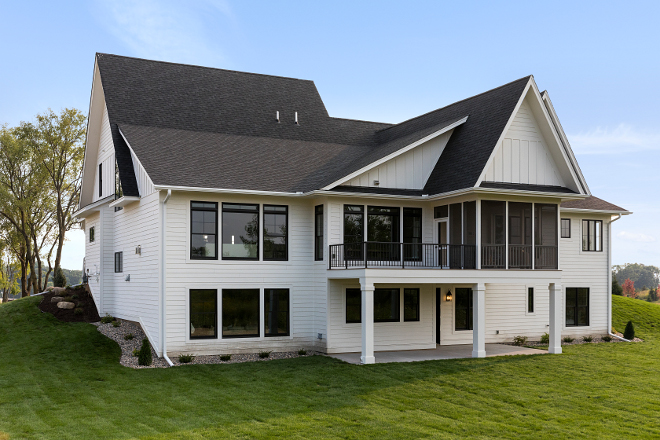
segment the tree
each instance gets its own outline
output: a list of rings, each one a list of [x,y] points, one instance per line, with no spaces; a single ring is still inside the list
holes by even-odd
[[[616,277],[617,276],[613,276],[612,279],[612,294],[615,295],[619,295],[619,296],[623,295],[623,290]]]
[[[138,364],[142,366],[147,366],[152,364],[152,355],[151,346],[148,339],[144,338],[142,342],[142,345],[139,351],[138,356]]]
[[[55,287],[65,287],[67,283],[67,280],[61,267],[56,267],[54,271],[54,273],[53,282]]]
[[[637,298],[637,293],[635,289],[634,282],[630,279],[628,278],[623,284],[622,288],[624,296],[632,298]]]
[[[655,289],[650,289],[649,292],[647,299],[648,302],[654,302],[658,301],[658,290],[657,288]]]
[[[618,279],[623,279],[630,278],[638,288],[643,289],[652,288],[656,286],[660,283],[660,268],[653,266],[648,266],[636,263],[629,263],[624,265],[613,266],[613,271]]]

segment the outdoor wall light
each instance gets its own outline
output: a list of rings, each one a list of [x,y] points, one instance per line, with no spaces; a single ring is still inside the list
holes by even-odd
[[[452,301],[452,295],[451,291],[448,290],[446,294],[446,301],[448,302]]]

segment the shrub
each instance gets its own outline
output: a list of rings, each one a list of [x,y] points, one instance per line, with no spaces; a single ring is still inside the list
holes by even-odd
[[[67,283],[67,280],[65,275],[61,267],[57,267],[54,272],[53,281],[55,287],[65,287]]]
[[[604,342],[610,342],[612,341],[612,337],[610,335],[606,335],[601,338]]]
[[[131,333],[128,334],[124,336],[124,340],[130,340],[134,339],[134,335]]]
[[[121,325],[121,322],[116,320],[114,321],[112,321],[112,323],[113,327],[117,328],[118,327]]]
[[[305,356],[307,352],[305,351],[307,350],[300,348],[302,349],[298,350],[298,355],[303,356]]]
[[[593,341],[593,337],[591,336],[585,336],[581,339],[583,339],[583,341],[589,343]]]
[[[220,355],[220,360],[224,362],[232,360],[231,359],[231,354]]]
[[[116,319],[108,314],[105,314],[107,315],[101,318],[101,322],[105,324],[112,322]]]
[[[549,344],[549,333],[544,333],[541,337],[540,342],[543,344]]]
[[[188,363],[192,362],[193,358],[193,356],[189,355],[180,355],[178,359],[180,363]]]
[[[568,343],[570,343],[574,341],[574,338],[567,336],[563,338],[563,342]]]
[[[134,357],[138,357],[139,355],[139,351],[140,353],[139,349],[134,349],[132,353]]]
[[[139,351],[138,358],[138,364],[142,366],[146,366],[151,365],[153,360],[152,357],[151,347],[149,342],[147,338],[143,338],[142,345]]]
[[[271,352],[272,351],[262,351],[258,353],[260,358],[268,358],[270,356]]]
[[[519,346],[520,346],[524,345],[527,341],[528,338],[525,336],[515,336],[513,339],[513,341],[514,345]]]
[[[635,330],[632,321],[628,321],[624,331],[623,337],[628,340],[633,340],[635,337]]]
[[[83,313],[83,309],[79,307],[74,309],[74,314],[77,315],[82,315]]]

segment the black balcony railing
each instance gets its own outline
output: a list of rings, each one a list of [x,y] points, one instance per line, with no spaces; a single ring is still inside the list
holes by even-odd
[[[367,268],[390,267],[417,268],[466,269],[476,269],[476,245],[459,245],[420,243],[362,242],[330,245],[330,254],[329,268]]]

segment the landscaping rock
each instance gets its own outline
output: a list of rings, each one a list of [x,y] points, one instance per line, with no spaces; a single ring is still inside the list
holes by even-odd
[[[72,309],[75,307],[75,303],[71,302],[62,301],[57,303],[57,307],[61,309]]]
[[[50,291],[54,294],[57,295],[65,293],[66,289],[63,287],[55,287]]]
[[[58,303],[64,301],[64,299],[63,297],[55,296],[51,298],[51,303]]]

